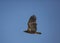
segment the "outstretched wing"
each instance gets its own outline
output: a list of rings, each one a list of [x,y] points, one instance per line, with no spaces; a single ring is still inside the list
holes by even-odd
[[[28,23],[28,30],[32,32],[36,32],[37,28],[36,24],[37,26],[36,21],[36,16],[34,15],[32,15],[29,20]]]

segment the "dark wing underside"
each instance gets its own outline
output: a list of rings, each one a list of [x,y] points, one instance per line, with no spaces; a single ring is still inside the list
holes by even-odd
[[[36,21],[36,16],[34,15],[32,16],[31,16],[28,22],[28,31],[35,32],[36,32],[37,28],[36,24],[37,26]]]

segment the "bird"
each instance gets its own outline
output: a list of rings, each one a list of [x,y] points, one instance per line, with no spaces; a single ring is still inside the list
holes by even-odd
[[[37,16],[33,15],[29,18],[28,24],[27,22],[28,26],[27,30],[23,31],[30,34],[41,34],[41,32],[37,32],[37,28],[36,17]]]

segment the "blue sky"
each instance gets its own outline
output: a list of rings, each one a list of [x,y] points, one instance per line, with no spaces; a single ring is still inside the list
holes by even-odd
[[[60,43],[60,1],[56,0],[58,1],[54,0],[56,1],[51,0],[47,1],[47,0],[46,1],[42,0],[44,1],[40,0],[33,0],[29,1],[25,0],[26,1],[22,0],[18,1],[20,0],[14,0],[16,1],[12,0],[9,0],[11,1],[7,0],[6,1],[4,0],[0,0],[0,43]],[[34,34],[36,35],[32,34],[34,35],[25,33],[23,31],[27,29],[27,23],[31,15],[32,15],[35,14],[37,18],[37,29],[39,30],[36,30],[43,33],[40,35],[38,35]]]

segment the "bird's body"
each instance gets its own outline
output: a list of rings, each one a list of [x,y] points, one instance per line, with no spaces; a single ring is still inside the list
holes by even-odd
[[[37,29],[36,17],[35,15],[32,15],[29,20],[28,23],[28,29],[24,31],[24,32],[32,34],[41,34],[41,32],[37,32],[36,33]]]

